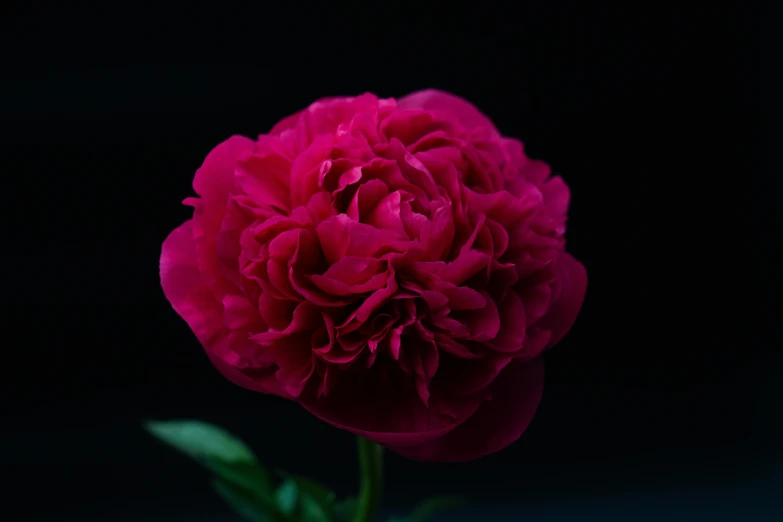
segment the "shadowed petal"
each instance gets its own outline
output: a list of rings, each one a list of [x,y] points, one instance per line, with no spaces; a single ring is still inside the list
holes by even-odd
[[[415,446],[400,446],[388,445],[389,449],[411,459],[423,461],[469,461],[499,451],[517,440],[526,429],[533,418],[541,398],[543,388],[544,372],[543,362],[540,357],[526,363],[513,362],[503,370],[490,388],[493,398],[482,403],[477,412],[461,425],[443,436]]]
[[[439,397],[431,397],[429,409],[423,405],[417,393],[413,390],[398,393],[371,386],[359,386],[360,394],[351,389],[340,391],[336,390],[325,400],[303,400],[299,403],[317,417],[330,424],[396,450],[411,445],[415,445],[438,439],[456,428],[472,416],[481,404],[480,398],[470,398],[449,404],[443,404]],[[444,415],[437,415],[440,410]]]
[[[552,333],[546,348],[548,348],[556,344],[568,332],[575,321],[584,299],[587,285],[587,274],[583,265],[568,253],[563,253],[555,266],[555,269],[562,284],[559,296],[555,299],[546,315],[536,323],[537,330],[548,330]]]

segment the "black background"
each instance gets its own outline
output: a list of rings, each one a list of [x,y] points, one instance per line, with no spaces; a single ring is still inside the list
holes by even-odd
[[[4,507],[14,520],[201,520],[227,513],[196,466],[146,437],[139,424],[147,418],[196,417],[220,423],[247,439],[266,463],[320,478],[345,495],[355,487],[353,438],[314,419],[294,404],[248,392],[225,381],[210,365],[193,335],[164,299],[157,280],[160,245],[168,232],[190,216],[180,201],[191,194],[192,174],[212,147],[232,134],[256,135],[321,96],[371,93],[396,97],[424,87],[439,87],[471,100],[495,121],[502,133],[522,138],[530,155],[547,160],[573,190],[567,248],[587,266],[590,288],[573,332],[547,356],[547,382],[539,413],[520,441],[501,453],[465,464],[422,464],[388,456],[388,505],[402,509],[432,491],[470,494],[484,514],[511,504],[545,514],[547,506],[580,505],[581,520],[636,493],[643,511],[694,501],[747,521],[746,506],[773,505],[750,495],[767,491],[778,468],[776,382],[780,341],[775,326],[781,232],[774,179],[768,166],[760,69],[760,9],[746,1],[738,7],[673,8],[656,3],[625,7],[545,2],[523,4],[519,12],[483,4],[466,7],[415,7],[256,6],[253,12],[215,4],[203,13],[97,7],[80,12],[49,7],[3,14],[0,166],[2,174],[3,422],[0,462],[13,487]]]

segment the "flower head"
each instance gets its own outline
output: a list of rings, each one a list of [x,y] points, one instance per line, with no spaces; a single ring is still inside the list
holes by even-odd
[[[527,157],[519,140],[502,137],[489,119],[462,98],[430,89],[395,100],[365,94],[357,97],[324,99],[287,118],[256,140],[235,136],[214,148],[196,174],[193,185],[199,198],[186,198],[195,215],[166,238],[161,258],[161,280],[167,298],[195,332],[215,366],[229,379],[247,388],[295,400],[323,420],[370,439],[410,457],[425,460],[466,460],[499,450],[518,438],[527,426],[540,399],[544,372],[539,355],[563,336],[573,323],[584,297],[587,276],[581,264],[565,252],[564,238],[569,192],[561,177],[552,177],[547,164]]]

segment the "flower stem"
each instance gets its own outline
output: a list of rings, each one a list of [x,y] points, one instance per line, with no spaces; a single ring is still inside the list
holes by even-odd
[[[361,437],[357,437],[360,474],[360,487],[357,508],[353,522],[372,522],[377,513],[383,488],[383,448],[377,444]]]

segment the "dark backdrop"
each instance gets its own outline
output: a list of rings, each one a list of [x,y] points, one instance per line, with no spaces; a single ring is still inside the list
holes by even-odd
[[[437,87],[467,97],[491,117],[503,133],[523,139],[530,155],[547,160],[573,189],[568,249],[588,267],[589,289],[582,313],[568,337],[546,356],[547,380],[539,413],[520,441],[499,454],[466,464],[421,464],[388,455],[389,506],[401,510],[429,492],[460,492],[475,498],[477,513],[508,511],[507,520],[552,520],[573,510],[573,519],[671,520],[713,510],[734,521],[772,514],[779,405],[773,378],[779,375],[777,314],[780,231],[760,98],[760,10],[747,1],[736,7],[669,8],[658,3],[624,8],[553,2],[527,3],[517,12],[480,5],[406,9],[384,4],[359,10],[329,6],[226,11],[218,3],[196,22],[192,13],[123,9],[10,11],[3,17],[0,162],[2,166],[3,390],[2,470],[14,486],[4,507],[20,520],[208,520],[227,513],[196,466],[144,436],[139,425],[146,418],[199,417],[222,424],[249,440],[266,463],[322,478],[343,494],[355,487],[353,438],[315,420],[296,405],[236,388],[213,370],[185,323],[171,310],[158,285],[158,257],[164,236],[190,215],[180,201],[191,194],[191,178],[210,148],[234,133],[255,136],[320,96],[372,93],[397,97],[420,88]]]

